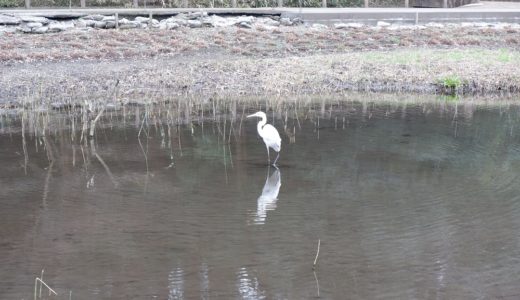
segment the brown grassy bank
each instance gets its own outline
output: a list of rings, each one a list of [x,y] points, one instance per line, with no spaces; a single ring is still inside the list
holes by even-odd
[[[0,77],[0,102],[34,99],[53,99],[57,101],[104,97],[115,80],[120,79],[120,100],[125,101],[191,95],[195,96],[230,95],[295,95],[343,92],[347,90],[362,91],[414,92],[433,93],[469,93],[488,94],[520,92],[520,30],[515,28],[488,28],[466,27],[378,29],[368,28],[340,30],[332,29],[315,29],[299,26],[270,29],[259,27],[250,30],[235,28],[182,29],[177,31],[143,30],[118,31],[106,30],[38,35],[6,34],[0,40],[0,62],[2,70]]]

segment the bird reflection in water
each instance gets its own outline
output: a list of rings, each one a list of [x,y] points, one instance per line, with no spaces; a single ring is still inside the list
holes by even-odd
[[[257,277],[250,275],[246,267],[241,267],[237,274],[237,284],[239,294],[241,299],[253,300],[266,299],[265,293],[261,286]]]
[[[274,172],[269,176],[270,172],[270,168],[268,168],[267,178],[261,194],[257,200],[257,209],[254,215],[254,224],[265,224],[266,219],[268,211],[275,210],[277,206],[276,204],[278,199],[278,196],[281,185],[281,173],[279,169],[275,168]]]
[[[169,283],[168,288],[169,292],[168,296],[168,300],[180,299],[184,299],[184,270],[181,268],[176,267],[178,268],[173,269],[168,276],[168,281]]]

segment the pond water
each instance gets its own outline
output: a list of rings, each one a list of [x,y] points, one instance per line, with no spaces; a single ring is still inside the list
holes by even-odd
[[[218,115],[198,110],[190,120],[179,121],[167,107],[158,113],[138,107],[107,113],[98,123],[95,139],[80,139],[81,123],[69,112],[39,113],[35,116],[4,113],[0,118],[0,299],[33,299],[34,281],[44,271],[43,280],[59,294],[49,297],[44,287],[42,299],[343,299],[519,299],[520,290],[520,106],[479,103],[416,102],[320,101],[276,107],[268,113],[268,121],[280,130],[283,142],[278,168],[268,167],[265,147],[256,132],[256,121],[243,117],[266,106],[262,104],[235,103]],[[312,267],[320,240],[320,249],[315,272]]]

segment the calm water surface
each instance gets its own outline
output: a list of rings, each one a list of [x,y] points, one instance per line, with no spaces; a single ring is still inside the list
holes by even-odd
[[[100,122],[95,140],[81,141],[78,129],[73,135],[67,113],[53,113],[45,123],[48,127],[41,129],[27,116],[7,114],[0,116],[0,299],[33,299],[34,279],[45,269],[43,280],[59,293],[46,299],[86,299],[514,299],[520,299],[520,106],[431,103],[322,102],[269,113],[269,121],[280,130],[283,142],[278,170],[267,166],[265,147],[256,132],[256,122],[242,117],[266,106],[230,106],[229,118],[196,118],[180,126],[138,108],[113,112]],[[312,268],[319,239],[321,244],[316,272]]]

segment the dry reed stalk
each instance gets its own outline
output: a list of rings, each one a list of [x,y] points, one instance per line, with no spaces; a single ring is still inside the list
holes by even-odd
[[[320,249],[321,240],[319,238],[318,242],[317,251],[313,265],[313,270],[315,270],[317,263],[318,258]]]

